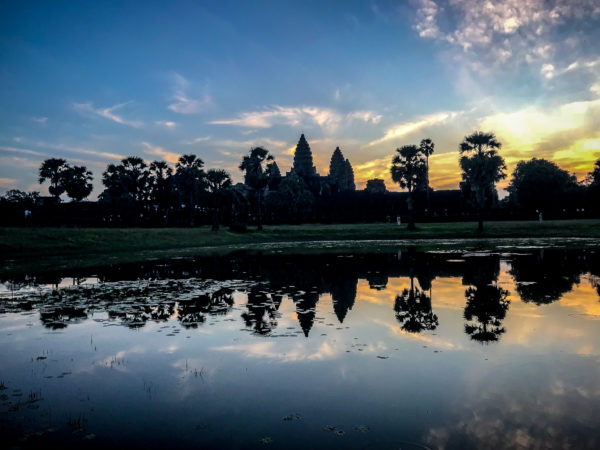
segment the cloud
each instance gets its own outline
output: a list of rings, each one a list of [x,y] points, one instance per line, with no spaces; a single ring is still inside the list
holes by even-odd
[[[373,124],[378,124],[383,116],[372,111],[355,111],[347,114],[343,114],[331,108],[324,108],[313,106],[302,106],[290,107],[275,105],[260,111],[241,112],[236,118],[211,121],[210,124],[225,125],[232,125],[250,128],[269,128],[275,125],[286,125],[295,127],[316,125],[326,130],[333,131],[343,124],[347,124],[356,120]]]
[[[454,118],[461,113],[459,112],[440,112],[418,118],[417,120],[402,123],[394,126],[388,129],[383,137],[368,143],[369,147],[379,144],[383,142],[404,137],[430,126],[439,124],[445,122]]]
[[[127,120],[115,113],[118,110],[131,103],[130,101],[105,108],[94,108],[92,102],[87,102],[85,103],[74,103],[73,108],[80,113],[94,115],[107,119],[120,124],[136,128],[140,128],[144,125],[142,121]]]
[[[171,103],[168,107],[169,110],[181,114],[195,114],[205,110],[212,105],[212,98],[206,93],[200,98],[191,98],[187,93],[190,87],[190,82],[181,75],[174,72],[173,77],[174,81],[173,96],[174,103]]]
[[[435,38],[439,36],[440,32],[437,24],[436,17],[438,15],[439,9],[438,5],[433,0],[421,0],[419,3],[419,7],[417,11],[417,21],[415,28],[421,38]]]
[[[185,140],[181,141],[182,144],[187,145],[192,145],[211,140],[211,136],[202,136],[204,137],[199,137],[189,140]]]
[[[13,178],[4,177],[0,177],[0,188],[9,189],[9,188],[13,188],[15,185],[17,180]]]
[[[159,126],[164,127],[168,129],[174,129],[177,125],[177,123],[172,121],[155,121],[155,124]]]
[[[162,147],[153,145],[147,142],[142,142],[141,145],[146,149],[146,153],[153,155],[158,156],[168,162],[173,164],[177,163],[181,155],[177,153],[171,151]]]
[[[40,117],[32,117],[32,120],[39,123],[43,125],[47,125],[46,124],[48,120],[48,117],[42,116]]]
[[[414,28],[420,37],[437,41],[446,52],[444,57],[450,72],[463,82],[470,78],[462,72],[468,72],[474,75],[469,85],[491,82],[505,74],[522,74],[526,76],[537,73],[541,80],[548,84],[558,75],[564,73],[561,68],[571,67],[569,71],[587,68],[578,62],[596,54],[596,49],[590,44],[598,34],[597,27],[592,28],[586,39],[580,39],[581,31],[587,25],[593,26],[594,20],[600,17],[600,2],[585,0],[497,0],[493,1],[469,0],[416,0]],[[477,95],[469,90],[465,89],[466,93]]]

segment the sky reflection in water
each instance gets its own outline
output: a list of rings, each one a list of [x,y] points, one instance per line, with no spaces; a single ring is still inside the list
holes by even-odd
[[[251,255],[114,267],[87,273],[39,275],[33,278],[5,280],[0,316],[1,391],[0,428],[12,444],[37,445],[54,441],[64,446],[201,447],[208,448],[432,448],[599,447],[600,349],[599,255],[594,251],[531,250],[523,254],[457,253],[402,253],[293,256]]]

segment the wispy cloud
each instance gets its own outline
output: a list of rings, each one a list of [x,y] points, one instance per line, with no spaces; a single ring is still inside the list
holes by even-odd
[[[3,177],[1,177],[0,180],[0,188],[2,188],[6,189],[11,188],[15,186],[17,180],[13,178]]]
[[[200,98],[193,98],[189,96],[188,92],[190,88],[190,82],[185,77],[175,72],[173,75],[174,84],[172,97],[174,102],[167,107],[172,111],[181,114],[196,114],[206,109],[212,105],[212,99],[206,92]]]
[[[421,117],[413,121],[405,122],[394,126],[388,129],[383,137],[369,143],[368,146],[373,146],[383,142],[404,137],[430,126],[439,124],[454,118],[461,112],[440,112],[437,113]]]
[[[187,145],[193,145],[197,144],[211,140],[211,136],[201,136],[203,137],[198,137],[193,139],[185,140],[181,141],[182,144]]]
[[[38,117],[32,117],[32,120],[43,125],[46,125],[48,120],[48,117],[42,116]]]
[[[304,126],[312,126],[316,125],[320,127],[331,131],[343,124],[349,123],[353,121],[360,121],[368,123],[377,124],[381,120],[382,116],[372,111],[363,111],[361,110],[343,114],[333,109],[313,106],[297,106],[291,107],[275,105],[258,111],[242,112],[238,116],[231,119],[227,119],[211,121],[210,124],[227,125],[232,125],[250,128],[269,128],[275,125],[286,125],[295,127]]]
[[[112,121],[124,125],[139,128],[143,126],[143,122],[136,120],[128,120],[115,113],[116,112],[132,102],[127,102],[104,108],[95,108],[91,102],[86,102],[84,103],[74,103],[72,108],[81,113],[91,115],[95,115]]]
[[[181,155],[159,146],[157,146],[147,142],[142,142],[141,144],[145,149],[146,153],[153,155],[158,156],[168,162],[173,164],[177,163],[179,158]]]
[[[173,121],[155,121],[155,125],[169,129],[174,129],[177,127],[177,123]]]

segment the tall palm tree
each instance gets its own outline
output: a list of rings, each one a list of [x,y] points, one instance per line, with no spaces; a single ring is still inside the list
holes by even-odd
[[[173,172],[171,167],[164,161],[153,161],[149,166],[149,196],[154,205],[155,205],[162,210],[166,210],[168,208],[171,195],[171,179]]]
[[[190,227],[194,227],[195,210],[198,203],[199,196],[205,188],[205,173],[203,169],[204,162],[194,154],[185,154],[180,157],[176,165],[176,172],[173,178],[178,191],[183,199],[187,202],[187,206],[189,213],[189,221]]]
[[[406,188],[409,194],[407,198],[408,214],[408,230],[415,230],[414,213],[414,191],[424,185],[426,173],[426,163],[424,155],[416,145],[406,145],[396,150],[397,153],[392,160],[391,174],[393,181],[399,184],[401,188]]]
[[[506,167],[504,160],[496,151],[501,148],[501,143],[497,140],[494,134],[477,131],[466,137],[460,144],[459,149],[461,156],[459,161],[462,171],[462,187],[472,192],[479,213],[478,224],[478,231],[483,233],[483,218],[484,210],[493,198],[495,193],[495,184],[506,177],[505,171]]]
[[[232,184],[231,178],[225,170],[219,169],[211,169],[207,171],[206,177],[207,189],[211,196],[211,202],[213,211],[212,224],[212,231],[219,231],[219,213],[228,191]]]
[[[428,212],[430,212],[431,206],[430,207],[429,176],[429,165],[428,161],[430,155],[434,153],[434,149],[435,145],[429,137],[425,139],[421,140],[419,148],[421,152],[425,155],[426,159],[426,190],[427,206]]]
[[[255,147],[250,150],[248,155],[244,156],[239,168],[244,174],[245,184],[255,191],[257,194],[257,229],[262,232],[262,216],[261,207],[263,192],[268,184],[269,180],[269,173],[274,171],[267,168],[275,158],[269,154],[269,151],[261,147]],[[267,162],[267,167],[262,166]]]
[[[81,201],[88,196],[92,191],[93,187],[91,183],[93,176],[92,172],[87,170],[86,166],[73,166],[66,171],[65,178],[65,188],[67,196],[77,202]]]
[[[49,193],[58,201],[60,201],[60,195],[66,191],[65,182],[65,177],[66,173],[69,169],[69,166],[65,160],[60,158],[51,158],[43,161],[39,169],[39,182],[40,184],[47,180],[50,182]]]

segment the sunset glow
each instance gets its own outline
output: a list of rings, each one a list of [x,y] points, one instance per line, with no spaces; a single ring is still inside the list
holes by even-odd
[[[600,38],[600,2],[593,0],[476,1],[417,0],[409,2],[376,1],[369,3],[267,2],[260,8],[248,2],[219,2],[215,4],[172,3],[167,6],[124,4],[99,8],[88,2],[40,3],[4,2],[0,8],[0,192],[10,189],[35,190],[47,195],[47,187],[37,184],[37,168],[44,159],[57,156],[88,167],[94,174],[93,200],[102,191],[101,176],[107,165],[129,155],[175,163],[181,154],[194,153],[204,160],[206,166],[227,169],[236,183],[242,179],[238,165],[251,146],[263,146],[271,151],[283,172],[288,172],[299,135],[304,132],[311,147],[318,173],[327,175],[332,152],[338,145],[354,167],[357,189],[363,189],[368,179],[383,178],[389,190],[400,190],[390,179],[390,162],[396,148],[431,137],[436,149],[430,160],[430,182],[434,189],[456,189],[460,180],[458,145],[464,136],[476,130],[495,132],[510,174],[519,161],[534,157],[550,159],[582,180],[600,157],[600,59],[596,44]],[[511,176],[498,185],[505,189]]]

